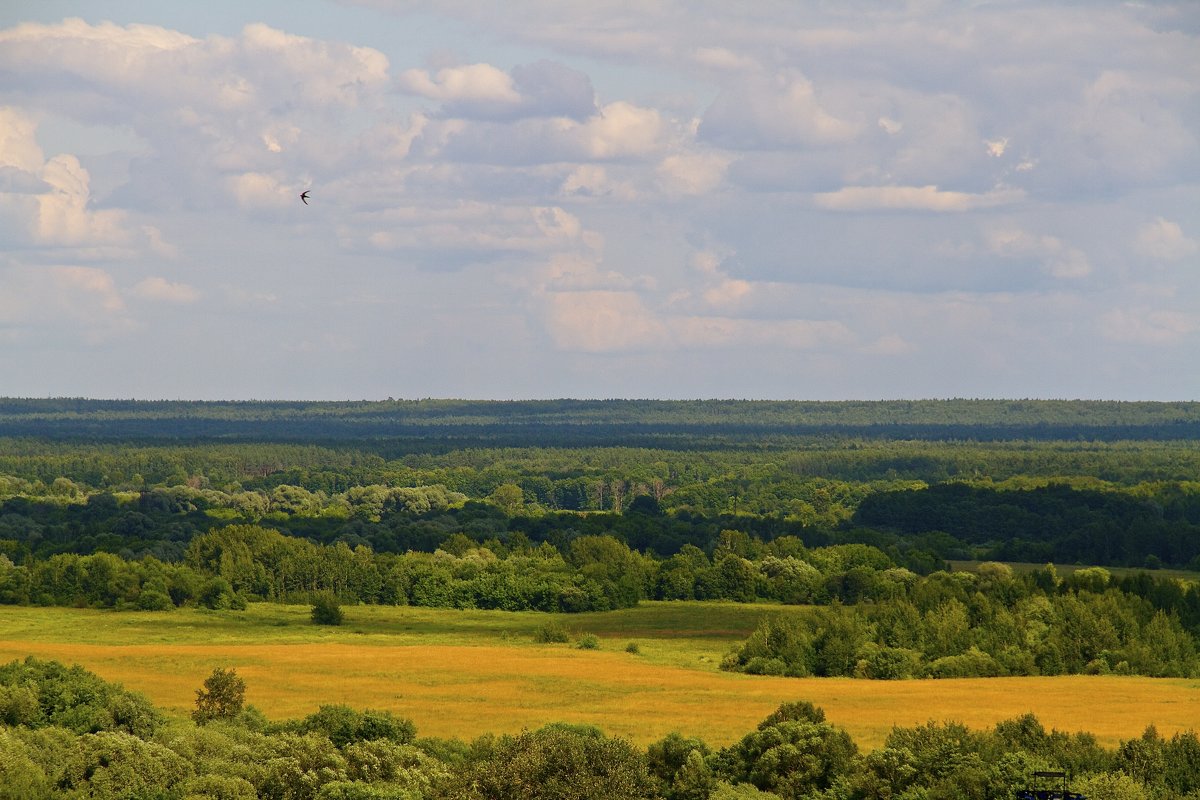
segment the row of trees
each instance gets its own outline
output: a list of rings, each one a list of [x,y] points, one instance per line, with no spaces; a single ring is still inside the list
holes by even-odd
[[[934,572],[925,577],[898,565],[882,550],[862,543],[809,548],[793,536],[764,543],[732,529],[721,532],[711,555],[689,544],[665,560],[634,550],[611,536],[579,535],[558,548],[520,536],[482,546],[461,534],[451,535],[436,552],[376,553],[366,546],[321,545],[259,526],[233,525],[193,537],[181,563],[165,563],[151,557],[128,561],[107,553],[85,556],[62,554],[17,566],[0,555],[0,603],[166,610],[185,604],[218,609],[240,609],[249,601],[307,602],[324,595],[336,602],[558,612],[599,611],[633,606],[643,599],[702,599],[816,604],[825,610],[768,622],[727,663],[727,669],[790,675],[853,675],[870,678],[939,677],[1116,672],[1156,675],[1200,675],[1195,637],[1200,631],[1200,586],[1142,575],[1116,579],[1104,568],[1080,569],[1061,579],[1052,565],[1018,576],[1007,565],[986,562],[974,572]]]
[[[79,669],[29,658],[0,667],[0,798],[35,800],[48,797],[231,800],[617,800],[992,800],[1035,785],[1037,771],[1065,768],[1075,791],[1095,800],[1186,800],[1200,798],[1200,742],[1193,731],[1164,738],[1152,729],[1112,750],[1101,747],[1091,735],[1048,731],[1030,714],[982,731],[939,722],[893,730],[882,748],[862,754],[845,731],[827,721],[822,710],[805,701],[784,703],[753,730],[721,749],[674,732],[642,749],[591,727],[559,723],[514,735],[486,735],[471,742],[417,737],[414,724],[387,712],[326,705],[304,719],[272,723],[243,703],[244,685],[233,670],[217,669],[198,691],[194,722],[168,718],[142,698]]]

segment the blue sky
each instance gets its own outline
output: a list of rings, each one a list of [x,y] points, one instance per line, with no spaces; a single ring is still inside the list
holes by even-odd
[[[218,3],[21,0],[0,5],[0,395],[234,399],[638,397],[859,398],[990,397],[1200,399],[1200,5],[1193,2],[681,2],[367,0]]]

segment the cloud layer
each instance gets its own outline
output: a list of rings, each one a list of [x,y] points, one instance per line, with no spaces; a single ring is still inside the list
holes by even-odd
[[[136,19],[15,19],[0,28],[0,365],[11,378],[6,393],[234,397],[657,395],[791,397],[1001,396],[1200,397],[1200,371],[1181,368],[1200,357],[1200,16],[1190,3],[875,4],[765,4],[751,9],[670,0],[637,10],[581,2],[439,3],[348,1],[271,20],[227,9],[175,29],[147,1]],[[123,375],[134,342],[165,368],[132,384]],[[418,22],[430,30],[424,51],[379,44]],[[50,378],[31,364],[55,355],[86,366]]]

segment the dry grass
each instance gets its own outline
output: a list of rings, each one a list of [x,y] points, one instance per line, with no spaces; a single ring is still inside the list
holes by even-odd
[[[567,624],[602,636],[603,649],[585,652],[566,645],[534,645],[528,634],[546,616],[404,609],[348,608],[352,626],[332,630],[304,624],[307,608],[253,607],[248,615],[177,612],[169,614],[125,614],[59,609],[0,609],[0,661],[31,655],[84,665],[104,677],[147,694],[156,704],[182,715],[191,709],[195,690],[215,666],[233,666],[248,682],[248,700],[273,718],[300,717],[325,702],[388,709],[413,719],[422,735],[472,737],[487,732],[511,732],[553,721],[587,722],[645,745],[675,729],[721,746],[745,734],[783,700],[807,699],[824,708],[831,722],[846,728],[865,749],[879,746],[892,726],[954,719],[977,729],[1031,711],[1049,728],[1092,731],[1105,745],[1138,735],[1150,723],[1166,734],[1197,727],[1200,716],[1200,681],[1104,676],[881,682],[841,679],[791,679],[725,674],[716,670],[715,659],[769,608],[652,604],[627,613],[566,617]],[[622,652],[629,640],[639,641],[640,656]]]

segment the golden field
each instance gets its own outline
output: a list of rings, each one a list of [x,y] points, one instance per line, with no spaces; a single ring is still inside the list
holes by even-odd
[[[247,700],[272,718],[300,717],[326,702],[389,710],[414,720],[421,735],[469,738],[485,733],[513,732],[553,721],[589,723],[644,745],[674,730],[720,746],[741,737],[784,700],[807,699],[824,708],[830,722],[845,728],[864,749],[879,747],[892,727],[952,719],[978,729],[1032,711],[1047,728],[1092,732],[1107,746],[1138,735],[1151,723],[1164,735],[1200,727],[1200,680],[1083,676],[878,682],[848,679],[792,679],[722,673],[716,668],[723,653],[769,613],[803,613],[803,609],[715,603],[648,603],[626,611],[556,617],[567,628],[600,636],[600,650],[533,643],[532,632],[551,617],[541,614],[350,606],[343,627],[322,629],[307,622],[308,607],[254,604],[245,613],[185,610],[162,613],[0,607],[0,662],[31,655],[80,665],[148,696],[158,705],[182,716],[190,710],[197,689],[213,667],[233,667],[248,681]],[[638,643],[638,655],[624,652],[628,642]]]

